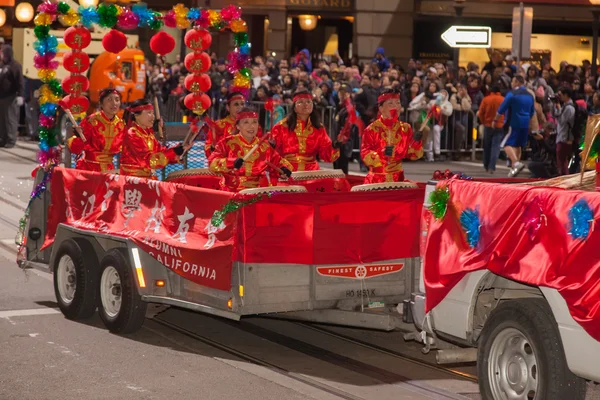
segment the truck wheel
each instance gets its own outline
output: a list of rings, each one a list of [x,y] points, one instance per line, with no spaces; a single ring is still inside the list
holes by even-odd
[[[132,271],[126,249],[111,249],[104,257],[101,262],[100,271],[98,308],[100,316],[107,328],[113,333],[127,334],[136,332],[142,325],[145,319],[147,304],[141,300]]]
[[[492,400],[527,399],[567,399],[571,400],[584,399],[586,391],[586,382],[572,373],[568,368],[557,324],[548,305],[544,299],[525,299],[505,302],[493,310],[483,329],[479,342],[477,369],[482,398]]]
[[[95,252],[91,244],[83,239],[68,239],[60,244],[53,270],[53,278],[55,294],[59,307],[65,317],[74,320],[89,318],[95,313],[97,302],[98,261],[95,256]]]

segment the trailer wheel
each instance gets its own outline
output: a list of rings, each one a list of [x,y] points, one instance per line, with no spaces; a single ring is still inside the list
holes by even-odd
[[[113,333],[126,334],[136,332],[143,324],[145,319],[147,304],[141,300],[133,274],[126,249],[111,249],[102,259],[100,268],[99,293],[98,307],[100,316],[107,328]]]
[[[492,400],[525,399],[567,399],[571,400],[584,399],[586,391],[586,382],[572,373],[568,368],[557,324],[547,303],[542,299],[525,299],[505,302],[493,310],[483,329],[479,342],[479,350],[477,366],[480,390],[483,398]]]
[[[91,244],[83,239],[68,239],[60,244],[53,270],[53,278],[55,294],[60,309],[67,318],[74,320],[89,318],[95,313],[97,302],[98,260],[95,256],[95,252]]]

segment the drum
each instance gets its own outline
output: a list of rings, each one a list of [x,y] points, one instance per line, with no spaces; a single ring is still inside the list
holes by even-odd
[[[367,184],[355,186],[350,190],[353,192],[377,191],[386,190],[396,190],[411,189],[418,188],[418,184],[411,182],[382,182],[384,183]]]
[[[220,186],[221,176],[212,172],[206,168],[199,168],[195,169],[188,169],[171,172],[164,181],[184,184],[186,185],[208,189],[220,190]]]
[[[308,192],[346,192],[350,191],[350,185],[345,175],[342,170],[317,170],[313,171],[303,171],[293,172],[291,178],[286,184],[300,185],[304,186]],[[285,182],[279,182],[279,185],[285,185]]]
[[[288,186],[276,186],[264,187],[245,189],[240,191],[239,194],[263,194],[276,192],[285,193],[304,193],[308,190],[303,186],[296,186],[290,185]]]

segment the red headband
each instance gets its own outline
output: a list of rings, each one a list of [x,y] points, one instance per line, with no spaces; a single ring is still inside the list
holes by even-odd
[[[151,104],[147,104],[145,105],[141,105],[136,107],[130,108],[127,109],[132,113],[135,113],[140,112],[146,110],[150,110],[154,111],[154,106]]]
[[[239,93],[234,95],[226,102],[229,103],[237,99],[237,98],[241,98],[242,100],[246,101],[246,100],[243,94]]]
[[[293,102],[296,102],[302,99],[307,99],[312,100],[312,95],[309,93],[300,93],[302,94],[298,94],[293,97]]]
[[[120,93],[115,89],[106,89],[103,91],[107,94],[105,95],[116,94],[120,96]]]
[[[400,95],[397,93],[386,93],[388,94],[383,94],[378,97],[378,104],[381,104],[388,100],[395,99],[400,99]]]
[[[238,113],[236,117],[236,122],[237,122],[243,119],[247,119],[251,118],[254,119],[258,119],[258,113],[254,112],[241,112],[243,113]]]

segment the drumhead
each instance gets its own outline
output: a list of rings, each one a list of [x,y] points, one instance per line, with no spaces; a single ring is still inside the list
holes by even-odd
[[[302,186],[273,186],[271,187],[265,187],[245,189],[238,192],[241,194],[260,194],[276,192],[295,193],[307,192],[306,188]]]
[[[342,170],[333,170],[323,169],[325,170],[305,171],[301,171],[293,172],[291,176],[293,180],[297,180],[297,181],[317,179],[338,178],[344,178],[346,177]]]
[[[367,184],[354,186],[351,190],[353,192],[371,191],[386,190],[397,190],[418,188],[418,184],[411,182],[382,182],[384,183]]]
[[[166,181],[179,178],[185,177],[202,175],[211,176],[220,176],[214,173],[207,168],[196,168],[194,169],[187,169],[176,171],[169,173],[165,180]]]

